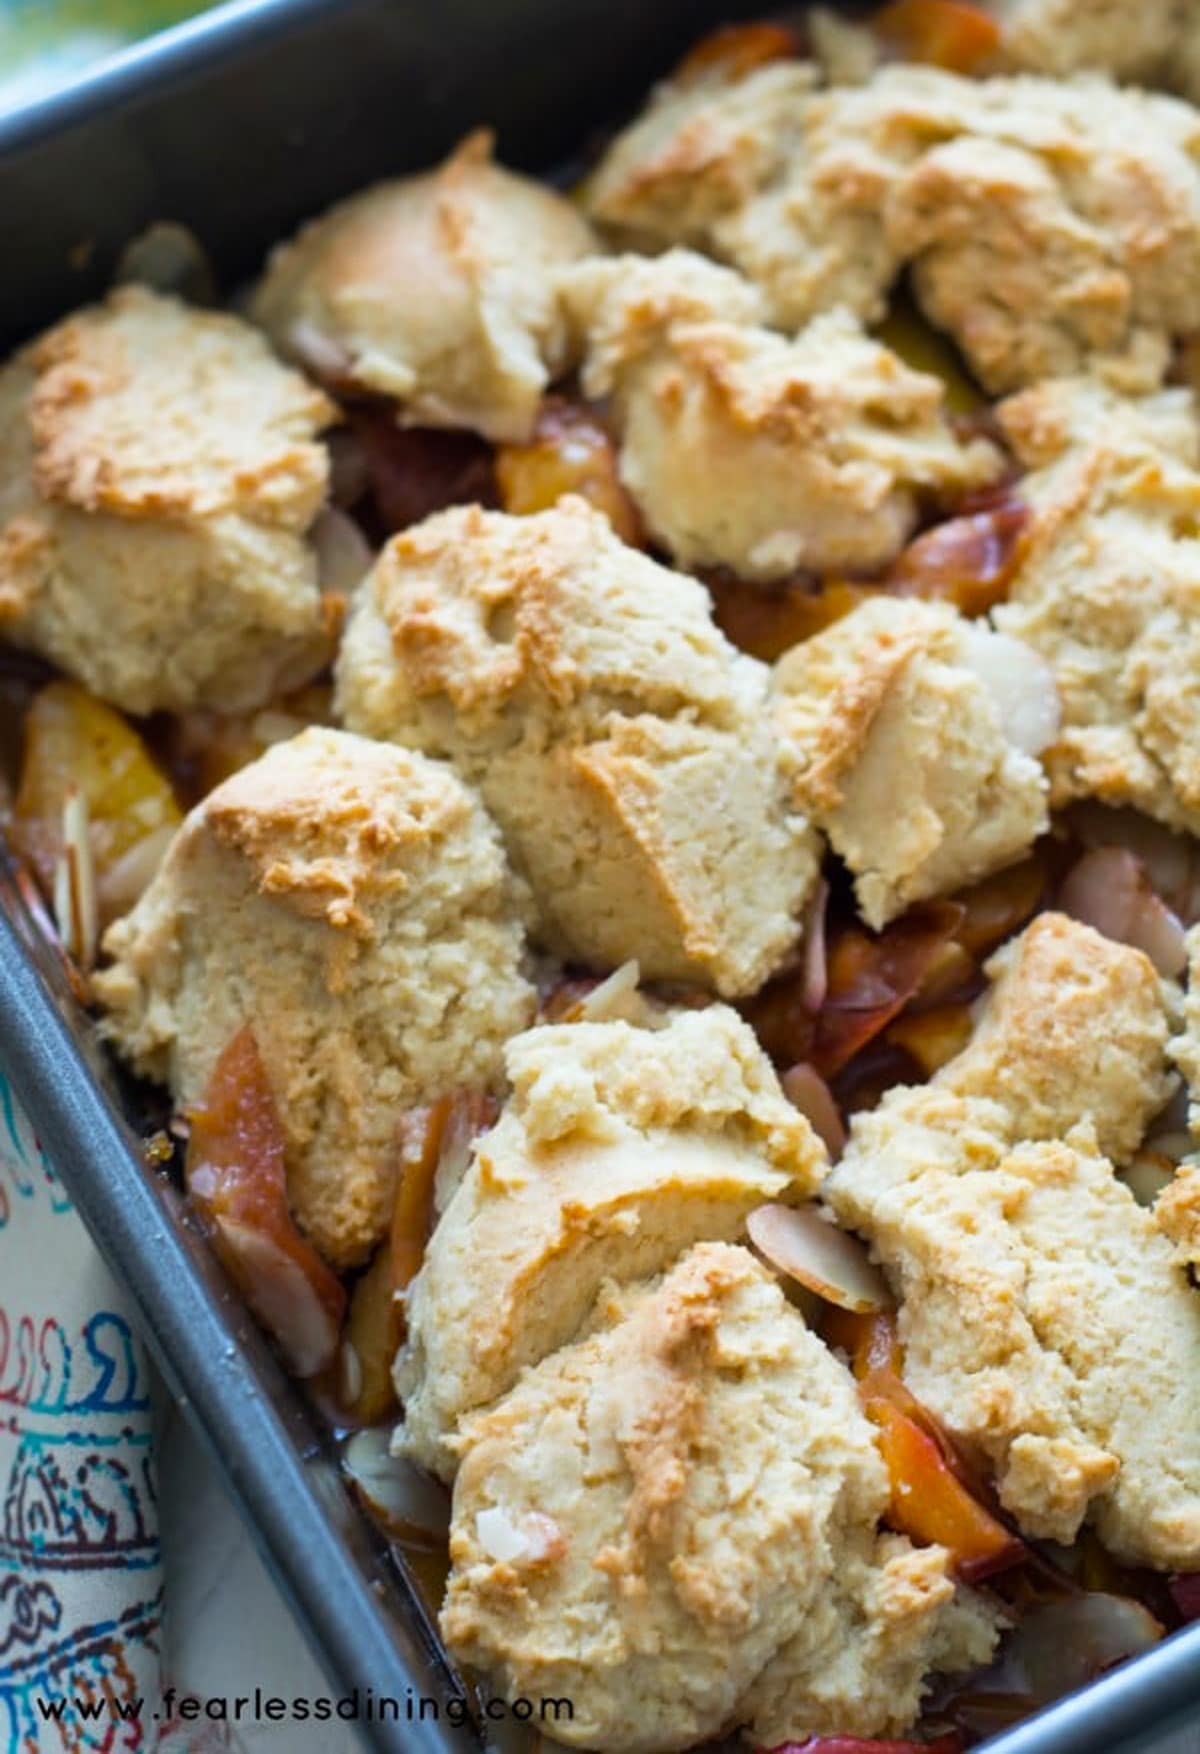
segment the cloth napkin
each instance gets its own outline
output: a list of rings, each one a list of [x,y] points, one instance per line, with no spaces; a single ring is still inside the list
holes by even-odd
[[[98,1258],[4,1076],[0,1071],[0,1749],[12,1751],[152,1748],[151,1723],[113,1721],[139,1701],[158,1703],[163,1593],[148,1371],[122,1299]]]
[[[157,1378],[130,1324],[127,1303],[96,1253],[0,1067],[0,1754],[117,1754],[118,1749],[157,1754],[352,1754],[360,1745],[341,1727],[228,1722],[212,1715],[215,1703],[244,1695],[317,1698],[330,1691],[240,1523],[221,1480]],[[202,1717],[185,1722],[165,1702],[198,1699]]]

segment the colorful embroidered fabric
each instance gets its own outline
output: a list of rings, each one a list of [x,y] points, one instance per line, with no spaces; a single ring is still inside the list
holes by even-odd
[[[160,1681],[162,1586],[147,1364],[118,1293],[0,1072],[0,1749],[19,1754],[151,1749]]]

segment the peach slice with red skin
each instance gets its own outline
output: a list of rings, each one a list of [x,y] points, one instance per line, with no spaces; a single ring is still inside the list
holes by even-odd
[[[918,62],[961,74],[976,73],[995,60],[1001,46],[1001,30],[997,21],[981,8],[964,0],[892,0],[870,19],[871,28],[889,53],[899,60]]]
[[[766,19],[725,26],[711,31],[698,41],[679,64],[673,76],[674,82],[683,83],[712,75],[719,75],[731,81],[742,79],[761,67],[778,60],[795,58],[800,54],[801,42],[795,31],[775,20]]]
[[[217,1062],[202,1105],[193,1110],[185,1176],[191,1201],[208,1229],[217,1256],[260,1323],[275,1337],[290,1370],[298,1376],[312,1377],[333,1361],[347,1301],[341,1283],[295,1226],[287,1204],[283,1132],[252,1028],[246,1026],[233,1038]]]
[[[893,1314],[864,1315],[834,1308],[822,1326],[827,1343],[845,1352],[857,1380],[863,1410],[879,1430],[879,1447],[888,1471],[890,1494],[888,1524],[920,1544],[938,1544],[948,1548],[955,1573],[965,1581],[974,1581],[1016,1564],[1027,1555],[1023,1543],[985,1506],[974,1486],[968,1466],[937,1421],[904,1384],[901,1373],[902,1351]]]
[[[607,517],[618,537],[632,546],[644,545],[644,533],[635,504],[620,479],[616,445],[596,413],[588,407],[560,397],[548,397],[542,402],[531,438],[527,442],[501,445],[496,451],[495,470],[502,510],[515,515],[527,515],[549,509],[567,494],[579,494]]]

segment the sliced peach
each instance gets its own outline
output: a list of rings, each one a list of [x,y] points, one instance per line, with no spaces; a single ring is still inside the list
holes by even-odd
[[[908,1008],[914,1012],[974,996],[982,984],[983,977],[976,961],[960,943],[952,940],[943,945],[931,963]]]
[[[981,1498],[987,1489],[937,1419],[912,1393],[903,1380],[903,1354],[895,1312],[885,1310],[871,1314],[831,1308],[825,1315],[820,1326],[827,1344],[844,1352],[858,1384],[861,1400],[886,1399],[931,1438],[948,1467],[972,1496]]]
[[[910,1054],[926,1077],[930,1077],[965,1047],[972,1033],[972,1022],[969,1007],[964,1004],[950,1004],[902,1014],[891,1023],[885,1033],[887,1039]]]
[[[942,1545],[949,1550],[955,1570],[974,1579],[1017,1562],[1025,1552],[1020,1541],[973,1497],[947,1463],[935,1439],[891,1400],[869,1395],[864,1398],[864,1412],[878,1428],[880,1448],[888,1471],[890,1491],[888,1519],[892,1527],[921,1543]]]
[[[980,7],[958,0],[892,0],[870,19],[873,30],[889,53],[898,59],[923,63],[961,74],[975,73],[995,60],[1002,42],[999,22]]]
[[[398,1313],[394,1294],[391,1250],[388,1244],[382,1245],[353,1287],[343,1343],[344,1354],[343,1391],[348,1410],[356,1422],[370,1425],[394,1414],[397,1406],[392,1379],[392,1365],[400,1338]]]
[[[961,907],[954,902],[939,901],[916,905],[878,934],[851,923],[830,938],[828,950],[828,987],[825,1002],[818,1014],[811,1060],[823,1077],[828,1078],[845,1066],[855,1053],[887,1027],[919,989],[946,944],[954,938],[964,916]]]
[[[118,713],[73,682],[57,681],[47,684],[34,699],[26,716],[23,760],[13,822],[14,840],[50,894],[66,843],[64,816],[72,799],[78,799],[86,821],[101,926],[130,905],[153,874],[182,815],[170,784],[151,756],[138,732]]]
[[[677,68],[673,77],[677,83],[718,73],[731,80],[739,79],[772,61],[797,57],[800,51],[800,43],[795,31],[773,20],[762,20],[721,27],[707,34],[697,42]]]
[[[476,435],[465,431],[399,426],[390,407],[363,403],[350,409],[349,426],[357,447],[356,465],[365,477],[368,499],[378,523],[389,533],[402,530],[451,505],[474,503],[493,506],[497,503],[492,446]]]
[[[856,1379],[861,1382],[871,1374],[892,1373],[898,1381],[902,1358],[894,1313],[889,1312],[867,1313],[832,1307],[825,1315],[822,1324],[822,1335],[830,1347],[843,1352]]]
[[[962,923],[964,909],[956,902],[938,901],[916,905],[877,934],[851,920],[828,931],[826,939],[825,995],[819,1009],[812,1011],[807,971],[801,967],[768,984],[745,1005],[745,1014],[769,1055],[782,1065],[806,1061],[827,1081],[882,1032],[916,994]]]
[[[956,1569],[964,1576],[978,1577],[1018,1562],[1026,1553],[1021,1541],[988,1511],[974,1490],[970,1470],[932,1414],[913,1396],[901,1377],[903,1358],[895,1315],[886,1311],[867,1315],[840,1308],[830,1310],[821,1325],[826,1344],[845,1353],[857,1381],[863,1409],[880,1431],[880,1448],[888,1471],[891,1495],[888,1519],[892,1527],[918,1541],[947,1546]]]
[[[983,958],[1025,925],[1042,903],[1047,885],[1046,871],[1039,856],[1033,855],[959,892],[954,898],[964,911],[961,923],[954,934],[954,941],[973,958]]]
[[[346,1301],[341,1283],[296,1228],[287,1205],[283,1132],[252,1029],[247,1026],[234,1037],[217,1062],[202,1106],[193,1110],[185,1176],[192,1204],[209,1229],[215,1252],[258,1320],[275,1336],[289,1368],[298,1376],[313,1376],[329,1364],[336,1353]]]
[[[771,663],[790,648],[814,636],[849,613],[861,603],[878,594],[878,587],[845,580],[797,581],[770,588],[748,583],[723,570],[705,576],[714,605],[714,619],[731,643],[744,652]]]
[[[568,494],[579,494],[607,517],[619,537],[635,546],[644,540],[639,515],[619,476],[616,444],[593,410],[560,397],[549,397],[541,404],[533,436],[525,443],[499,445],[494,462],[502,509],[512,514],[525,515],[544,511]]]
[[[976,618],[1005,600],[1020,558],[1020,539],[1029,522],[1029,508],[1009,495],[991,506],[961,514],[931,527],[907,546],[881,583],[890,593],[952,603],[963,615]]]

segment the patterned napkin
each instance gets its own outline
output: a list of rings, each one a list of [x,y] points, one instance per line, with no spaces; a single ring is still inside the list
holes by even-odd
[[[148,1371],[121,1299],[0,1071],[0,1748],[14,1754],[154,1749],[153,1714],[159,1704],[162,1588]]]
[[[149,1371],[122,1298],[102,1264],[0,1070],[0,1750],[5,1754],[81,1754],[85,1750],[152,1750],[157,1746],[163,1600]],[[0,110],[34,100],[125,44],[212,4],[214,0],[0,0]]]

